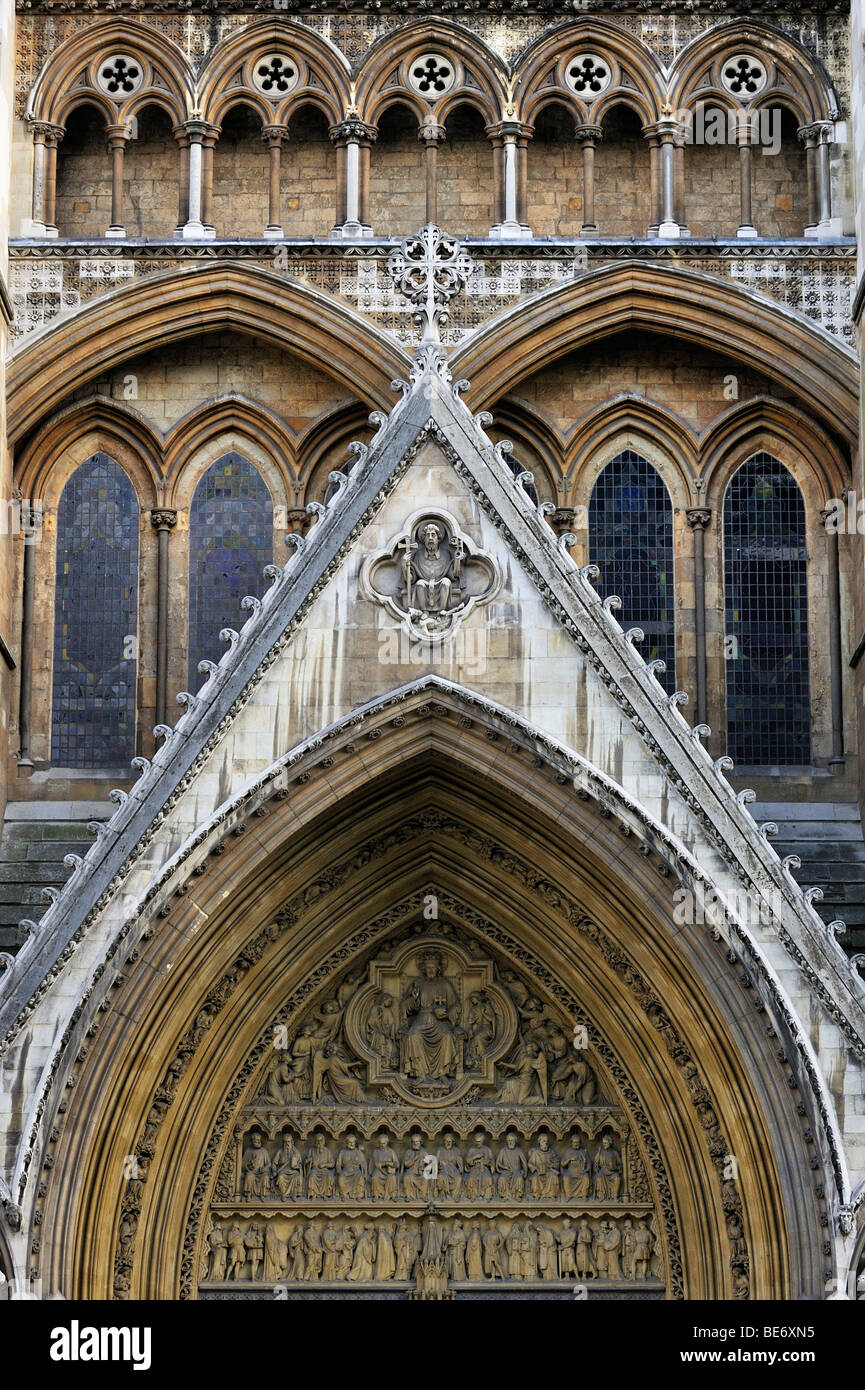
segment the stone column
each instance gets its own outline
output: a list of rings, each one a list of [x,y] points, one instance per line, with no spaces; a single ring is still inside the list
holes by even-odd
[[[694,507],[686,509],[686,519],[694,537],[695,646],[696,689],[696,723],[707,723],[707,666],[705,568],[705,532],[711,522],[712,512],[708,507]]]
[[[582,148],[583,176],[583,221],[580,232],[581,236],[598,236],[598,228],[595,222],[594,205],[594,156],[596,147],[603,139],[602,127],[587,125],[577,125],[574,132],[575,140]]]
[[[55,237],[59,234],[55,224],[57,163],[57,150],[65,134],[64,127],[45,122],[34,122],[32,127],[34,142],[34,173],[32,207],[32,235]]]
[[[213,208],[214,156],[215,147],[220,135],[219,127],[207,125],[202,140],[202,191],[201,214],[206,236],[211,237],[215,236]]]
[[[184,125],[179,125],[172,128],[172,133],[179,147],[180,165],[178,220],[175,235],[181,235],[189,217],[189,153],[190,141]]]
[[[57,236],[57,228],[53,225],[54,217],[53,205],[54,191],[53,183],[56,178],[56,149],[65,132],[63,127],[44,122],[31,122],[34,145],[34,168],[30,227],[26,229],[27,234],[37,236]]]
[[[740,224],[737,230],[737,236],[741,238],[757,237],[758,233],[753,223],[752,208],[752,132],[750,118],[744,113],[739,113],[737,120],[737,138],[739,153],[740,197]]]
[[[418,137],[425,147],[426,187],[426,209],[425,222],[430,223],[437,223],[437,164],[438,148],[447,138],[445,127],[436,124],[431,118],[427,118],[419,128]]]
[[[684,184],[684,134],[678,122],[671,116],[666,116],[651,126],[644,127],[643,133],[650,142],[650,159],[653,142],[657,141],[658,149],[655,155],[658,204],[654,216],[658,219],[657,236],[672,240],[681,237],[687,230],[679,220],[680,213],[677,204],[677,181],[680,186]]]
[[[377,129],[352,115],[330,128],[329,135],[337,150],[337,192],[336,221],[331,233],[332,237],[348,238],[369,236],[373,233],[367,219],[369,150],[377,137]]]
[[[531,237],[531,231],[526,221],[526,152],[531,133],[530,128],[517,121],[503,121],[485,129],[494,151],[495,215],[496,220],[490,231],[490,237],[505,239]]]
[[[204,190],[203,151],[205,137],[212,138],[213,128],[199,118],[192,118],[185,123],[185,130],[189,141],[188,164],[188,197],[187,220],[182,230],[183,239],[203,239],[212,234],[212,230],[206,226],[202,215]]]
[[[125,147],[131,136],[131,128],[127,125],[108,125],[107,130],[108,143],[112,158],[112,197],[111,222],[106,231],[106,237],[122,238],[126,237],[123,210],[124,168]]]
[[[653,127],[644,127],[643,132],[649,147],[651,215],[652,220],[647,230],[647,236],[656,238],[662,219],[661,199],[662,195],[661,184],[661,143],[660,138]]]
[[[809,202],[809,225],[805,227],[805,236],[833,236],[840,233],[840,221],[833,218],[832,212],[830,148],[834,135],[834,123],[830,121],[819,121],[800,128],[797,133],[805,145],[807,166]]]
[[[20,660],[19,709],[18,715],[19,731],[19,754],[17,764],[19,775],[28,776],[33,767],[31,751],[32,693],[32,669],[34,622],[35,576],[35,519],[32,507],[28,504],[23,504],[21,510],[21,528],[24,535],[22,587],[22,618]]]
[[[266,238],[282,238],[284,234],[281,219],[281,150],[283,145],[289,138],[288,127],[280,125],[267,125],[262,128],[262,138],[269,150],[269,205],[268,224],[264,232]]]
[[[151,524],[157,533],[157,634],[156,667],[156,723],[168,723],[168,699],[167,695],[168,657],[169,535],[177,523],[177,510],[169,508],[153,508],[150,513]]]
[[[828,588],[827,597],[830,657],[831,716],[832,750],[829,767],[836,774],[843,773],[845,764],[844,743],[841,613],[840,606],[840,559],[836,508],[826,507],[819,514],[827,534],[828,548]],[[830,531],[826,523],[834,517],[835,523]]]

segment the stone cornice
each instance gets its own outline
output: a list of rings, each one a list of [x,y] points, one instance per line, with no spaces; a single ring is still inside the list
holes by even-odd
[[[473,15],[481,11],[498,16],[536,14],[547,16],[551,23],[593,12],[604,15],[705,12],[718,21],[753,15],[751,0],[728,0],[720,13],[717,0],[640,0],[640,4],[607,0],[457,0],[448,17],[458,21],[462,13]],[[219,12],[257,15],[274,13],[273,0],[64,0],[59,7],[55,0],[16,0],[15,10],[20,14],[81,12],[89,17],[100,12],[113,19],[125,12],[136,15],[146,12],[194,14]],[[306,14],[363,14],[375,7],[367,0],[281,0],[276,12],[288,17]],[[400,16],[411,15],[433,18],[425,0],[390,0],[380,8]],[[818,14],[848,14],[850,7],[849,0],[810,0],[808,11]],[[772,12],[771,17],[801,14],[797,7],[791,5]]]

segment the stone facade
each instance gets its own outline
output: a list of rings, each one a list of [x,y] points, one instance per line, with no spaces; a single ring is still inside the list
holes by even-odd
[[[573,1222],[598,1297],[743,1299],[853,1297],[865,1245],[865,891],[861,818],[862,541],[845,520],[864,491],[861,448],[861,14],[719,13],[703,5],[459,11],[451,18],[401,9],[136,7],[54,7],[22,5],[0,77],[0,126],[13,150],[9,188],[0,192],[13,347],[4,358],[7,494],[40,524],[0,536],[0,757],[10,801],[0,845],[0,1061],[17,1085],[0,1093],[0,1272],[83,1298],[245,1298],[287,1279],[291,1297],[390,1294],[420,1298],[481,1296],[501,1249],[503,1283],[561,1297]],[[730,764],[732,630],[745,614],[783,648],[793,621],[807,631],[803,757]],[[95,458],[117,470],[131,499],[129,631],[97,683],[62,614],[89,550],[120,534],[119,513],[69,511],[70,490]],[[131,683],[133,767],[53,755],[57,721],[110,705]],[[597,572],[600,481],[625,456],[657,480],[651,533],[632,531],[639,486],[620,483],[606,543],[630,547],[621,575],[626,611]],[[731,561],[725,509],[740,469],[768,459],[753,494],[777,529],[747,537]],[[461,1216],[470,1144],[506,1154],[481,1202],[473,1255]],[[643,658],[662,638],[632,607],[655,578],[668,600],[668,671]],[[211,557],[196,582],[221,610],[196,673],[195,546]],[[779,660],[762,703],[783,726],[798,699]],[[411,1179],[412,1133],[444,1169],[421,1194]],[[773,558],[791,579],[758,613],[747,607]],[[315,1156],[319,1131],[348,1175],[329,1192]],[[575,1132],[585,1143],[591,1183],[561,1179]],[[722,142],[704,138],[706,109],[730,115]],[[172,1186],[161,1166],[195,1127]],[[410,945],[421,932],[436,944],[431,974]],[[266,534],[249,535],[256,497],[267,496]]]

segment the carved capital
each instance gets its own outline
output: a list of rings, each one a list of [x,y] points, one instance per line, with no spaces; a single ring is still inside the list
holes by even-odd
[[[581,145],[588,144],[597,145],[603,142],[603,130],[601,126],[578,124],[574,130],[574,138],[576,142]]]
[[[559,506],[548,516],[549,524],[558,536],[572,532],[578,509],[571,507]]]
[[[65,130],[63,126],[48,122],[36,121],[31,121],[30,124],[33,135],[34,143],[50,146],[56,146],[61,143],[65,135]]]
[[[337,145],[352,142],[367,146],[376,142],[378,135],[378,128],[354,116],[349,116],[329,128],[329,138]]]
[[[834,123],[830,121],[816,121],[798,128],[797,135],[807,148],[813,148],[821,144],[830,144],[834,134]]]
[[[418,139],[427,146],[433,144],[437,145],[443,143],[447,138],[446,128],[431,121],[429,121],[420,126],[418,132]]]
[[[712,510],[707,507],[694,507],[686,509],[685,515],[689,526],[694,531],[698,530],[705,531],[711,523],[712,515]]]
[[[288,127],[284,125],[274,124],[262,126],[261,137],[265,144],[271,147],[276,146],[280,147],[288,141],[290,137],[290,133]]]
[[[171,530],[176,526],[178,517],[177,510],[172,508],[152,508],[150,512],[150,518],[152,527],[156,530]]]

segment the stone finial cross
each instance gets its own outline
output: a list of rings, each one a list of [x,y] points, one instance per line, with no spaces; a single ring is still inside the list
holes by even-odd
[[[429,223],[417,233],[404,240],[388,259],[387,268],[396,288],[417,307],[413,318],[422,328],[421,347],[441,344],[440,329],[447,321],[449,301],[462,291],[474,267],[474,262],[459,240],[448,235],[433,223]]]

